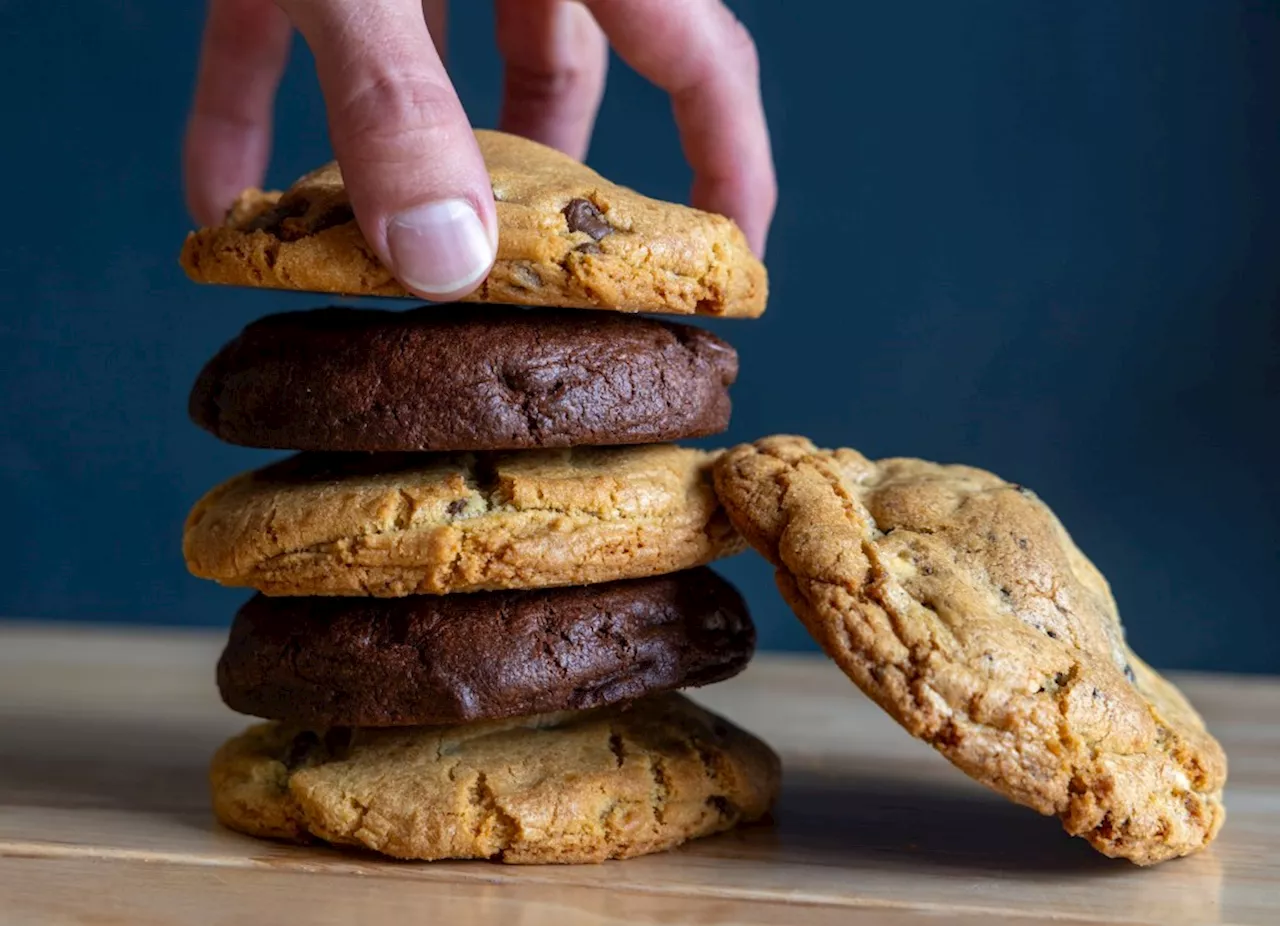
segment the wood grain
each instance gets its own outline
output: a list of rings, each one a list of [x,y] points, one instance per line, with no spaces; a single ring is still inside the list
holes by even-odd
[[[399,864],[367,855],[263,843],[219,828],[208,814],[206,760],[221,740],[248,723],[219,704],[211,671],[222,641],[219,634],[0,625],[0,923],[184,924],[303,921],[312,926],[344,922],[554,923],[852,923],[989,922],[1272,923],[1280,920],[1280,680],[1185,675],[1179,680],[1227,748],[1231,764],[1227,827],[1209,852],[1146,870],[1103,858],[1062,832],[1056,821],[1015,806],[974,784],[883,716],[829,662],[803,657],[762,656],[740,677],[694,696],[765,738],[784,756],[786,786],[773,823],[698,842],[673,853],[596,866],[517,868],[484,863]]]

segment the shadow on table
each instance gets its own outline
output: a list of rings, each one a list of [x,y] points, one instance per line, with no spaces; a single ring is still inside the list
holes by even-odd
[[[1056,821],[1015,805],[962,779],[938,788],[927,781],[878,777],[851,770],[822,772],[790,768],[772,826],[749,827],[721,846],[737,841],[754,853],[779,851],[833,866],[872,859],[876,865],[945,866],[999,870],[1098,870],[1127,865],[1102,858],[1079,839],[1067,838]],[[0,714],[0,802],[11,806],[124,809],[190,818],[195,813],[210,826],[207,763],[227,732],[161,718],[148,721],[78,715],[30,717]]]
[[[1068,836],[1055,818],[1041,816],[969,781],[961,772],[937,767],[914,777],[893,778],[863,767],[834,769],[787,768],[773,823],[751,826],[685,848],[687,866],[697,859],[767,862],[767,867],[753,869],[759,879],[817,896],[857,896],[867,902],[913,900],[925,903],[1009,909],[1031,916],[1068,912],[1105,922],[1133,920],[1166,924],[1219,922],[1222,914],[1223,859],[1217,850],[1146,869],[1096,853],[1084,840]]]
[[[1055,818],[1046,817],[969,783],[958,770],[954,782],[877,776],[855,771],[828,772],[798,769],[787,770],[784,792],[775,810],[773,827],[752,828],[746,838],[773,843],[780,851],[821,858],[830,864],[874,861],[876,866],[955,867],[1014,873],[1018,871],[1130,871],[1131,864],[1102,857],[1081,839],[1069,837]]]
[[[1109,888],[1095,898],[1106,916],[1159,914],[1152,922],[1209,922],[1221,913],[1221,862],[1215,851],[1143,872],[1126,862],[1105,859],[1081,840],[1065,836],[1056,820],[1015,805],[967,781],[960,772],[938,768],[919,778],[891,778],[862,768],[820,769],[791,768],[786,771],[784,791],[771,823],[747,827],[634,863],[513,872],[480,864],[449,865],[453,877],[603,885],[679,871],[678,883],[706,876],[710,864],[724,890],[778,891],[780,897],[804,884],[808,893],[876,897],[885,884],[910,883],[926,893],[958,882],[977,909],[1013,882],[1021,882],[1029,909],[1053,909],[1070,899],[1075,907],[1122,877],[1121,890]],[[196,841],[191,851],[208,852],[242,841],[227,852],[266,865],[313,870],[353,870],[408,877],[445,875],[440,866],[389,865],[367,853],[259,844],[220,830],[209,811],[207,768],[209,757],[240,720],[193,727],[176,720],[137,721],[79,715],[33,718],[0,713],[0,807],[123,810],[164,819],[168,824],[212,834],[217,842]]]
[[[873,859],[876,865],[949,866],[1007,871],[1128,869],[1128,864],[1102,858],[1081,840],[1066,836],[1055,819],[1042,816],[968,783],[957,770],[955,781],[948,783],[872,776],[856,770],[824,771],[789,769],[772,826],[749,827],[735,837],[754,853],[780,851],[829,865]],[[161,719],[144,721],[78,715],[30,717],[0,714],[0,804],[45,807],[123,809],[208,817],[207,763],[225,736],[223,731]]]

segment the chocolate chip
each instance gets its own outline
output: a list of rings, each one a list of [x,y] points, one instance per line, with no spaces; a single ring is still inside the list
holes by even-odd
[[[584,254],[598,254],[602,253],[602,250],[598,244],[594,241],[582,243],[575,248],[575,251]]]
[[[270,229],[280,221],[281,217],[275,210],[268,210],[259,214],[243,225],[244,230],[248,232],[257,231],[265,231]]]
[[[302,199],[298,199],[291,202],[281,201],[276,206],[261,213],[255,217],[244,226],[246,231],[254,231],[261,230],[273,234],[277,233],[286,220],[298,218],[306,214],[309,208],[309,203]]]
[[[286,218],[270,231],[283,242],[295,242],[308,237],[312,234],[312,230],[303,218]]]
[[[581,198],[576,198],[569,201],[563,210],[570,231],[587,233],[594,241],[599,241],[614,231],[595,205],[588,200]]]
[[[736,808],[726,797],[719,795],[715,795],[707,798],[706,802],[707,806],[713,809],[720,818],[725,819],[733,817],[737,812]]]
[[[455,516],[460,514],[465,510],[467,503],[467,499],[455,499],[448,504],[446,511],[449,516]]]
[[[1126,663],[1124,667],[1124,674],[1130,683],[1136,683],[1136,676],[1132,667],[1130,664]]]
[[[352,208],[349,204],[341,203],[330,207],[320,216],[312,227],[312,233],[316,233],[354,221],[354,214]]]
[[[307,730],[295,735],[289,746],[288,750],[284,759],[284,763],[288,769],[292,770],[303,764],[316,750],[320,745],[320,740],[314,732]]]
[[[523,262],[512,262],[511,271],[515,284],[527,289],[536,289],[542,286],[543,282],[541,277],[533,267]]]

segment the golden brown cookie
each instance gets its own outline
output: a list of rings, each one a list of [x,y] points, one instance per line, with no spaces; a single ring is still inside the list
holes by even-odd
[[[716,466],[716,487],[735,527],[776,566],[779,588],[808,629],[852,680],[911,733],[929,743],[965,772],[1019,803],[1059,817],[1068,833],[1082,836],[1101,852],[1147,865],[1192,852],[1212,841],[1223,821],[1224,752],[1182,694],[1129,650],[1107,582],[1073,542],[1052,511],[1030,491],[979,469],[908,459],[868,460],[853,450],[822,451],[802,437],[773,437],[726,451]]]
[[[729,219],[681,205],[654,200],[614,184],[564,154],[526,139],[489,130],[475,133],[491,175],[499,228],[498,258],[486,281],[466,301],[752,318],[764,312],[767,295],[767,274],[736,225]],[[359,295],[398,296],[408,295],[370,249],[354,220],[339,168],[331,163],[304,177],[284,193],[248,190],[239,197],[224,225],[189,233],[180,261],[193,281]]]
[[[270,595],[371,595],[380,597],[585,584],[662,574],[701,565],[740,550],[743,545],[715,499],[710,473],[711,453],[667,444],[617,448],[584,448],[504,454],[296,455],[272,466],[238,476],[209,492],[191,511],[184,531],[184,554],[191,573],[229,585],[253,587]]]
[[[445,727],[418,727],[378,730],[335,728],[319,733],[276,723],[257,725],[225,744],[213,758],[210,778],[215,814],[227,826],[254,836],[365,847],[390,856],[415,859],[484,858],[510,863],[587,863],[657,852],[765,815],[775,798],[780,780],[780,761],[764,743],[677,694],[652,696],[633,705]]]

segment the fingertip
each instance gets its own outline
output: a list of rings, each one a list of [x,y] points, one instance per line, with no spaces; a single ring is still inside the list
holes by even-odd
[[[264,127],[251,124],[239,124],[198,113],[191,119],[184,144],[184,164],[186,203],[193,219],[204,227],[222,224],[228,210],[245,189],[261,185],[269,153],[270,141]]]
[[[742,231],[753,254],[760,260],[764,259],[767,245],[768,231],[768,225],[763,223],[747,224],[739,222],[739,227]]]
[[[758,215],[748,222],[744,228],[744,232],[753,251],[759,259],[764,260],[773,214],[773,210],[771,206],[766,213]]]
[[[183,162],[185,204],[190,217],[197,226],[206,227],[217,224],[226,210],[219,210],[217,204],[220,197],[210,189],[207,159],[203,157],[194,131],[189,127],[184,145]]]
[[[416,294],[433,301],[441,302],[459,299],[473,292],[488,275],[496,257],[497,235],[492,223],[486,223],[473,204],[464,199],[448,199],[422,204],[400,212],[388,221],[386,235],[392,270],[405,286]]]
[[[633,0],[627,3],[593,3],[589,6],[624,60],[670,93],[684,151],[696,177],[693,198],[699,208],[729,216],[737,222],[755,253],[763,254],[777,191],[769,135],[760,89],[758,53],[749,31],[723,2],[688,3],[683,0]]]
[[[191,218],[197,226],[206,227],[216,225],[226,210],[220,212],[216,204],[220,198],[211,188],[209,180],[209,162],[203,151],[198,132],[193,125],[188,127],[184,142],[183,157],[184,189],[185,204]]]
[[[776,202],[776,190],[771,179],[754,183],[707,182],[696,179],[691,195],[694,207],[730,218],[743,233],[753,253],[759,258],[763,259]]]
[[[302,5],[294,0],[295,21],[312,50],[329,115],[330,135],[354,213],[371,249],[409,291],[437,302],[461,298],[479,286],[493,265],[497,248],[497,216],[489,173],[477,139],[424,22],[420,0],[391,0],[370,6],[354,17],[346,0],[316,0]]]

